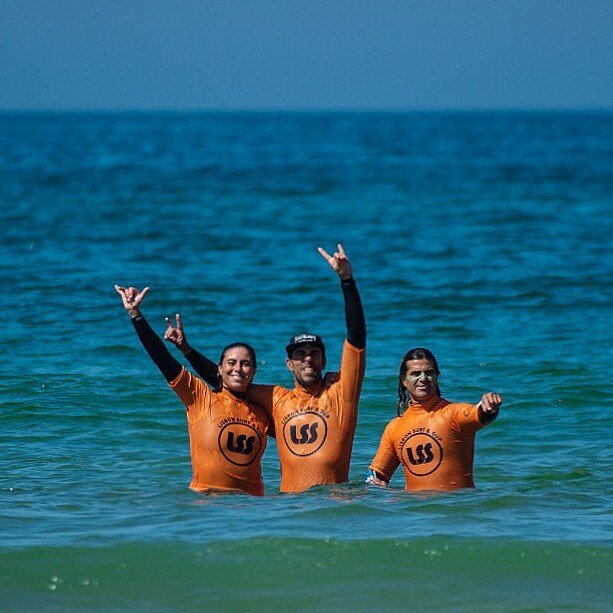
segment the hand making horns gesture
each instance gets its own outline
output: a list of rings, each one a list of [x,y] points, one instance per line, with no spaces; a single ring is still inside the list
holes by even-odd
[[[150,288],[146,287],[141,291],[134,287],[125,288],[118,285],[113,286],[121,297],[124,306],[132,318],[140,314],[140,305]]]
[[[176,328],[172,324],[170,318],[166,317],[165,322],[167,326],[164,336],[165,340],[173,344],[185,355],[191,350],[191,348],[187,341],[184,331],[181,316],[178,312],[175,316],[176,322]]]
[[[341,280],[344,280],[352,278],[352,270],[350,262],[346,255],[342,245],[338,244],[337,246],[338,250],[332,257],[321,247],[318,248],[318,252],[326,259],[334,271],[337,273]]]

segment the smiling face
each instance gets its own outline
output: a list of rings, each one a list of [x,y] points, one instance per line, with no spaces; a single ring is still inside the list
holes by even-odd
[[[225,351],[220,365],[218,365],[218,371],[222,382],[222,386],[232,392],[245,392],[249,384],[254,378],[256,371],[256,366],[248,349],[242,346],[235,346]]]
[[[415,402],[422,403],[437,395],[438,372],[436,366],[430,361],[426,359],[415,359],[406,361],[407,369],[402,382],[409,394],[411,401]]]
[[[287,367],[293,374],[296,382],[303,387],[307,388],[319,383],[322,379],[322,372],[326,364],[326,360],[320,347],[314,344],[308,343],[304,343],[295,348],[286,360]]]

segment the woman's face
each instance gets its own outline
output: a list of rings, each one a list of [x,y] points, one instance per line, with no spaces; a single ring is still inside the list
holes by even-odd
[[[218,367],[218,371],[222,381],[222,386],[232,392],[245,392],[248,386],[254,378],[257,366],[253,363],[250,352],[245,347],[237,346],[227,350],[224,354],[222,362]]]
[[[402,382],[409,394],[412,401],[421,403],[428,400],[436,395],[438,376],[435,366],[427,359],[407,360],[407,370]]]

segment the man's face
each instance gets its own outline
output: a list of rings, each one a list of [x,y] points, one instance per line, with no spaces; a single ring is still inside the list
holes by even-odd
[[[223,387],[233,392],[244,392],[255,376],[256,366],[252,361],[250,352],[246,348],[238,346],[230,349],[225,352],[222,362],[218,367],[218,371],[221,378]]]
[[[436,395],[438,376],[435,366],[428,359],[418,359],[407,361],[408,368],[402,383],[407,390],[412,401],[421,403],[428,400]]]
[[[300,345],[293,350],[291,356],[286,359],[286,364],[288,368],[293,374],[296,382],[303,387],[307,388],[312,386],[322,380],[322,372],[326,364],[326,360],[319,346],[310,343],[306,343]]]

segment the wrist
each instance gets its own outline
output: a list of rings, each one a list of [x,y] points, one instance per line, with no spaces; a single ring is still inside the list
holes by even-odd
[[[354,279],[351,273],[347,276],[340,276],[340,280],[342,284],[344,283],[353,282],[354,282]]]
[[[127,309],[127,311],[129,315],[132,319],[134,319],[142,315],[139,309],[138,308],[134,308],[132,309]]]
[[[191,346],[189,344],[185,343],[180,349],[181,353],[185,356],[187,356],[192,350]]]

